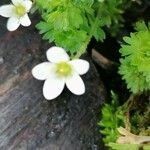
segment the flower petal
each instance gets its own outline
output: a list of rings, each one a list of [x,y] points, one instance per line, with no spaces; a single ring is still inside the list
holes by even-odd
[[[25,8],[26,6],[26,11],[29,12],[32,6],[32,2],[30,0],[26,0],[24,1],[23,1]]]
[[[52,66],[54,66],[50,63],[48,62],[44,62],[42,63],[41,63],[36,66],[32,69],[32,74],[36,79],[40,80],[44,80],[51,76],[52,76],[53,72],[52,74],[53,71],[50,70],[52,70]]]
[[[54,47],[56,46],[49,48],[47,51],[47,59],[51,62],[56,63],[62,61],[69,61],[69,57],[65,50],[64,49],[60,47]]]
[[[64,88],[65,84],[64,79],[59,78],[55,77],[53,78],[48,78],[45,82],[43,88],[43,93],[44,97],[48,100],[51,100],[59,96],[62,92]]]
[[[21,25],[26,26],[32,25],[31,24],[31,22],[27,14],[24,15],[24,16],[20,18],[20,21]]]
[[[0,15],[4,17],[7,17],[8,18],[13,16],[15,11],[15,7],[12,5],[4,5],[0,7]]]
[[[69,62],[74,68],[77,73],[81,75],[85,74],[89,69],[89,62],[88,62],[85,60],[80,59],[77,59],[73,60]]]
[[[23,2],[23,0],[11,0],[14,5],[22,4]]]
[[[11,17],[10,19],[9,17],[7,24],[7,28],[9,31],[13,31],[17,29],[19,27],[20,23],[19,19],[16,17]]]
[[[81,95],[85,93],[85,86],[83,81],[80,76],[76,73],[74,73],[72,77],[66,79],[66,85],[69,90],[76,95]]]

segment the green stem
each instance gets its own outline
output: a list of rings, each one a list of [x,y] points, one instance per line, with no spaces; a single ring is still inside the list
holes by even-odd
[[[92,38],[94,33],[95,33],[96,28],[98,27],[99,16],[100,12],[99,14],[100,10],[99,8],[94,24],[93,22],[93,25],[91,29],[91,32],[90,32],[88,37],[87,38],[85,42],[81,47],[74,57],[73,56],[74,59],[78,58],[83,54],[85,53],[88,45],[91,40],[91,38]]]

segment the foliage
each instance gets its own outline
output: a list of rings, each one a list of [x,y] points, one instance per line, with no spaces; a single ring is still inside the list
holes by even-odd
[[[133,144],[123,144],[113,143],[109,143],[109,145],[107,145],[113,149],[111,150],[142,150],[140,149],[146,150],[150,150],[150,146],[148,145]]]
[[[91,7],[92,3],[92,1],[90,5],[90,1],[82,6],[80,2],[77,1],[73,3],[72,1],[62,0],[54,0],[50,1],[46,0],[46,4],[44,0],[37,0],[37,4],[41,9],[43,8],[42,12],[42,16],[43,20],[37,26],[37,27],[42,35],[44,33],[43,39],[47,39],[50,42],[54,41],[58,46],[71,50],[71,53],[80,48],[81,46],[85,41],[87,37],[87,31],[85,30],[89,30],[88,23],[88,21],[85,16],[86,14],[93,15],[93,11]],[[82,9],[79,8],[81,7]]]
[[[132,90],[131,91],[131,92],[136,93],[142,92],[150,89],[150,40],[149,42],[150,36],[150,25],[146,26],[144,22],[138,22],[136,25],[135,29],[138,31],[134,33],[131,33],[129,37],[125,37],[123,38],[125,43],[121,45],[120,54],[121,52],[122,58],[120,61],[121,61],[121,65],[119,69],[119,73],[122,75],[124,80],[126,81],[128,89]]]
[[[108,27],[108,29],[112,35],[116,35],[116,34],[123,25],[124,20],[122,16],[122,15],[126,9],[127,8],[131,5],[132,1],[124,0],[106,0],[99,6],[100,8],[100,15],[102,19],[102,23]]]
[[[118,127],[123,126],[124,118],[122,108],[123,107],[119,106],[118,102],[118,98],[116,94],[112,92],[111,91],[112,96],[112,100],[111,104],[107,104],[105,103],[102,109],[102,118],[100,122],[98,123],[101,128],[100,132],[105,136],[103,139],[104,143],[107,144],[111,141],[111,142],[115,142],[117,139],[119,135],[119,132],[117,130]]]
[[[49,43],[50,42],[54,41],[56,45],[64,48],[69,51],[72,55],[77,52],[80,51],[78,57],[84,53],[86,48],[90,41],[93,36],[99,41],[100,39],[102,42],[105,37],[105,33],[102,28],[105,26],[109,27],[114,24],[119,24],[117,23],[123,20],[121,16],[121,15],[126,7],[129,2],[126,1],[128,0],[112,0],[114,1],[106,0],[102,1],[94,0],[44,0],[46,1],[40,0],[36,0],[36,6],[42,15],[42,19],[44,20],[37,24],[37,28],[40,30],[40,34],[44,34],[42,39],[49,40]]]
[[[131,109],[126,107],[128,103],[129,102],[123,104],[125,105],[120,106],[118,102],[119,102],[117,95],[112,92],[112,100],[111,104],[109,104],[105,103],[102,109],[102,117],[100,122],[98,123],[100,127],[101,127],[100,132],[104,135],[103,140],[105,144],[106,145],[112,150],[126,150],[130,149],[135,150],[139,150],[142,148],[145,150],[149,149],[150,147],[148,144],[141,144],[141,143],[131,144],[127,143],[133,141],[133,140],[138,141],[138,139],[144,138],[141,136],[149,136],[150,134],[149,125],[150,105],[150,101],[143,104],[143,107],[146,109],[140,110],[139,106],[140,107],[142,107],[138,102],[136,105],[134,101],[134,108],[130,113],[130,111],[125,109]],[[131,118],[128,118],[131,124],[131,132],[127,130],[126,129],[121,131],[120,127],[123,126],[127,127],[128,125],[125,114],[129,111],[130,117]],[[121,141],[125,141],[122,143],[116,143],[120,141],[118,140],[121,139]],[[131,134],[131,135],[129,134],[130,132]],[[137,105],[139,104],[140,106]]]

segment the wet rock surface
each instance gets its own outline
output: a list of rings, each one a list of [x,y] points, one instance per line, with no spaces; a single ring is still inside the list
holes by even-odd
[[[86,93],[81,96],[76,96],[72,94],[65,88],[64,92],[57,99],[50,101],[45,100],[42,94],[42,90],[43,82],[34,79],[31,74],[31,69],[37,64],[46,60],[45,53],[50,46],[47,42],[42,41],[41,37],[38,33],[34,26],[36,23],[36,17],[32,18],[32,26],[26,28],[20,27],[16,32],[8,32],[6,29],[6,19],[0,18],[0,57],[1,61],[0,66],[0,150],[72,150],[104,150],[103,144],[101,142],[101,137],[97,123],[99,119],[99,115],[101,105],[105,98],[105,91],[102,83],[100,80],[97,72],[89,57],[84,57],[91,63],[91,67],[88,73],[82,77],[86,85]]]

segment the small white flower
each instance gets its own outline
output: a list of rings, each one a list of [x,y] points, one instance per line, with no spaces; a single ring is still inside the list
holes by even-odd
[[[1,6],[0,9],[0,15],[4,17],[9,18],[7,24],[7,28],[9,31],[13,31],[17,29],[20,25],[24,26],[28,26],[32,23],[31,22],[29,18],[27,13],[29,12],[32,6],[32,2],[29,0],[11,0],[12,2],[12,4],[6,5]]]
[[[55,98],[61,94],[64,88],[64,87],[66,83],[67,88],[73,93],[77,95],[82,95],[85,91],[85,86],[83,81],[79,75],[82,75],[86,73],[89,69],[89,63],[86,61],[81,59],[77,59],[71,60],[70,59],[68,55],[64,49],[59,47],[53,47],[47,50],[47,58],[49,62],[44,62],[40,64],[39,64],[32,69],[32,73],[35,78],[39,80],[46,80],[43,87],[43,94],[46,99],[51,100]]]

